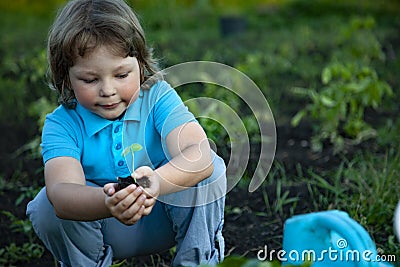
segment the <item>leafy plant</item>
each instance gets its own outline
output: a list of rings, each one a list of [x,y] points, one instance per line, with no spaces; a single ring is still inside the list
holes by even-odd
[[[123,156],[127,156],[130,152],[132,156],[132,172],[134,172],[135,165],[134,164],[134,153],[139,151],[143,149],[143,148],[140,144],[136,143],[134,143],[132,144],[123,150],[122,155]],[[134,177],[134,181],[136,182],[136,177]]]
[[[400,141],[398,137],[399,135],[400,137],[400,118],[396,117],[398,118],[392,119],[390,118],[386,120],[386,121],[385,125],[377,129],[377,143],[382,146],[395,147],[400,145]]]
[[[384,97],[393,95],[390,85],[384,81],[380,80],[375,70],[367,66],[361,66],[349,63],[347,64],[337,62],[329,65],[322,70],[322,83],[324,86],[321,90],[317,90],[300,88],[292,88],[295,94],[308,97],[311,101],[306,107],[302,109],[292,118],[291,122],[292,126],[297,126],[304,117],[309,116],[317,121],[314,127],[314,134],[311,140],[312,149],[320,152],[323,148],[323,140],[329,140],[334,146],[334,153],[343,151],[347,145],[353,145],[358,144],[367,139],[376,136],[376,130],[364,120],[365,109],[370,108],[378,109]]]
[[[26,235],[29,239],[29,240],[32,244],[34,239],[34,234],[31,222],[27,219],[25,220],[17,218],[14,214],[8,211],[2,211],[1,213],[7,217],[11,222],[10,226],[9,226],[11,231],[17,233],[22,233]]]
[[[36,187],[30,186],[28,187],[24,186],[20,188],[20,196],[16,199],[15,204],[17,206],[21,205],[22,202],[26,199],[33,199],[38,193],[41,189],[41,187]]]
[[[44,247],[34,242],[36,237],[33,231],[32,224],[28,219],[24,220],[17,217],[12,213],[8,211],[2,211],[1,213],[7,217],[11,222],[9,228],[12,232],[17,233],[22,233],[28,237],[28,242],[18,245],[14,242],[0,249],[0,265],[8,266],[19,262],[28,262],[32,259],[38,259],[43,255],[44,251]]]
[[[44,49],[32,49],[16,58],[12,55],[6,54],[0,65],[0,71],[1,75],[0,82],[0,95],[2,100],[0,122],[12,122],[23,123],[28,117],[27,107],[36,99],[44,95],[48,96],[52,93],[45,84],[46,62],[46,53]],[[2,52],[0,48],[0,54]]]
[[[47,114],[53,111],[56,107],[56,105],[52,103],[44,96],[31,103],[28,109],[28,113],[31,117],[35,118],[37,123],[38,133],[33,139],[29,141],[14,152],[14,157],[18,157],[20,155],[25,152],[29,152],[30,158],[37,159],[41,157],[41,145],[40,147],[41,139],[41,135],[45,120]]]
[[[33,259],[40,259],[44,252],[44,247],[38,244],[34,243],[24,243],[21,247],[14,243],[7,246],[0,249],[0,266],[10,266],[10,264],[25,262],[29,262]]]

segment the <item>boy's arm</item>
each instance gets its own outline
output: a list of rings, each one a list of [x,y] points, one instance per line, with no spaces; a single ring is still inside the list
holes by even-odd
[[[195,185],[211,175],[213,171],[213,167],[211,155],[211,151],[207,137],[201,126],[195,122],[190,122],[176,128],[169,133],[166,139],[167,148],[172,158],[169,162],[156,170],[154,171],[160,178],[160,195],[176,192]]]
[[[141,194],[133,187],[129,187],[116,193],[112,197],[106,196],[102,187],[98,187],[86,186],[86,183],[82,167],[79,161],[71,157],[59,157],[47,160],[44,171],[47,195],[55,210],[56,215],[63,219],[86,221],[96,220],[113,216],[110,209],[106,207],[106,198],[115,216],[124,223],[130,223],[135,216],[130,212],[135,208],[132,204]],[[129,214],[123,214],[128,210]],[[143,203],[137,208],[140,209]]]
[[[110,215],[104,204],[105,196],[102,188],[91,187],[87,186],[82,168],[80,162],[74,158],[70,157],[57,157],[46,162],[44,172],[47,194],[48,198],[54,207],[57,216],[61,218],[83,220],[93,220],[93,219],[109,217]]]

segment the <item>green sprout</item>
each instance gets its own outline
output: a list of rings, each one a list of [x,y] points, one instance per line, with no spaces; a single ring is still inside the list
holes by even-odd
[[[132,172],[134,172],[134,153],[139,151],[143,149],[143,148],[140,144],[136,143],[134,143],[132,144],[123,150],[122,155],[122,156],[126,156],[129,153],[133,154],[132,155]],[[134,181],[136,182],[136,177],[134,177]]]

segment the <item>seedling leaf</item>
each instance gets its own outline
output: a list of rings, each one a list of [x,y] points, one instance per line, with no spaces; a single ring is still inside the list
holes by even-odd
[[[132,152],[136,152],[142,150],[143,147],[139,144],[137,143],[135,143],[130,146],[130,147],[132,151]]]
[[[129,147],[125,148],[121,154],[122,156],[126,156],[131,150],[131,149],[130,145]]]

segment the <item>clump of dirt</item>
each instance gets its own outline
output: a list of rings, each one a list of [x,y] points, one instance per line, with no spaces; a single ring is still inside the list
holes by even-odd
[[[118,177],[118,186],[119,190],[123,189],[132,184],[134,184],[139,187],[140,186],[144,188],[149,188],[151,185],[150,179],[146,176],[144,176],[135,180],[130,176],[126,176],[128,177]]]

